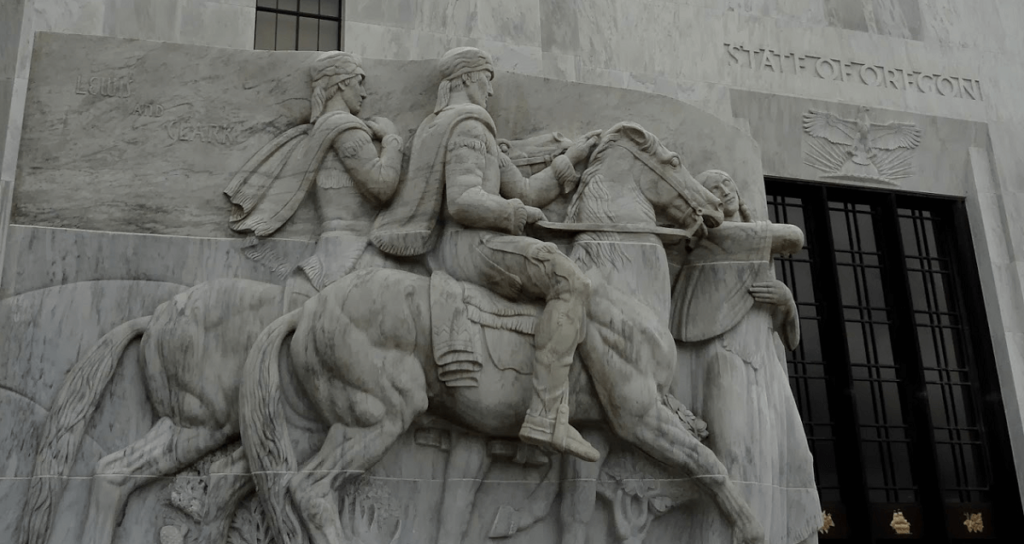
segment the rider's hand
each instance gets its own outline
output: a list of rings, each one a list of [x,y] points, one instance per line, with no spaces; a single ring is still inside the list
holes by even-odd
[[[544,213],[538,208],[530,206],[525,206],[524,208],[527,214],[526,220],[527,224],[531,224],[536,223],[540,221],[546,221],[547,219]]]
[[[787,305],[793,301],[792,293],[786,285],[780,281],[776,280],[774,281],[754,283],[748,290],[756,302],[780,306]]]
[[[581,139],[576,142],[566,151],[565,156],[575,165],[588,157],[599,140],[602,130],[595,130],[584,135]]]
[[[374,116],[367,120],[366,123],[373,133],[375,139],[381,140],[388,135],[397,135],[397,129],[391,120],[378,116]]]

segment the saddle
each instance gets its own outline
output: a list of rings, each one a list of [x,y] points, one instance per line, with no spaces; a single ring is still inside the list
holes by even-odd
[[[430,302],[434,353],[439,378],[447,387],[475,387],[479,385],[478,375],[485,362],[489,362],[499,369],[530,375],[533,369],[533,350],[514,352],[507,350],[491,350],[491,346],[500,346],[498,331],[509,331],[532,337],[541,308],[539,304],[513,302],[476,285],[457,281],[445,272],[437,271],[432,274],[430,282]]]

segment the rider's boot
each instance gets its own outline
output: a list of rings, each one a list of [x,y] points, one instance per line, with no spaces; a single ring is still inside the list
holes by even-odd
[[[572,361],[571,355],[567,360],[556,360],[545,365],[545,357],[539,352],[533,374],[534,396],[518,436],[523,442],[571,454],[586,461],[597,462],[600,458],[600,453],[569,424],[568,385],[568,376]]]

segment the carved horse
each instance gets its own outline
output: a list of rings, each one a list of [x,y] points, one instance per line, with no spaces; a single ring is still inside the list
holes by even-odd
[[[246,355],[260,332],[283,313],[282,288],[278,285],[240,279],[220,279],[196,285],[157,307],[153,314],[132,320],[112,329],[69,371],[54,400],[40,440],[20,530],[23,544],[46,544],[57,507],[87,427],[129,344],[141,338],[140,362],[147,393],[158,420],[145,436],[124,448],[98,460],[93,474],[88,516],[81,540],[85,544],[108,544],[112,542],[118,518],[132,492],[153,479],[139,477],[175,474],[239,438],[238,391]],[[253,491],[247,460],[240,446],[232,454],[217,460],[210,468],[206,505],[197,542],[204,544],[224,543],[238,503]],[[524,170],[541,168],[572,143],[557,134],[546,134],[523,140],[502,141],[503,146]]]
[[[492,361],[465,370],[460,379],[476,372],[478,387],[450,387],[443,383],[434,354],[432,289],[435,280],[395,270],[363,270],[342,278],[298,309],[274,321],[257,339],[246,363],[240,399],[242,440],[263,506],[281,544],[313,543],[334,544],[350,540],[340,519],[337,488],[374,466],[420,414],[432,413],[487,436],[515,437],[532,395],[531,377],[499,370],[510,361]],[[689,430],[665,394],[676,364],[675,343],[667,327],[667,260],[656,230],[656,212],[692,233],[706,220],[715,227],[719,220],[718,201],[699,187],[677,157],[639,126],[627,123],[611,128],[602,137],[570,207],[570,222],[641,225],[651,232],[588,232],[577,236],[571,253],[592,281],[586,336],[579,348],[581,363],[574,364],[571,409],[573,425],[607,426],[620,437],[668,465],[694,476],[733,527],[736,542],[762,542],[764,533],[727,474],[726,468]],[[300,468],[291,445],[283,404],[290,402],[281,382],[299,387],[288,391],[312,405],[329,429],[321,449]],[[497,328],[488,331],[488,341],[500,346],[496,353],[521,355],[532,361],[532,338],[519,332]],[[636,281],[633,277],[641,266],[657,274],[664,268],[665,281]],[[289,335],[290,367],[279,367],[280,352]],[[491,304],[503,304],[492,294]]]

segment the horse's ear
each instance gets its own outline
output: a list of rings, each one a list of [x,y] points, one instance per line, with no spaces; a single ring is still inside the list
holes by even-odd
[[[623,136],[631,140],[637,144],[641,144],[648,140],[648,132],[639,124],[631,122],[622,122],[618,132]]]

